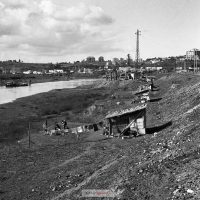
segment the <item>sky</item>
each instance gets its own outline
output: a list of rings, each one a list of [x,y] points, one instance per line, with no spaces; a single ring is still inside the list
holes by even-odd
[[[82,60],[89,56],[96,56],[94,57],[104,56],[105,59],[120,58],[126,58],[128,53],[135,60],[136,44],[136,37],[135,33],[138,28],[141,32],[140,41],[140,57],[143,59],[155,57],[163,57],[183,55],[189,50],[196,48],[200,48],[200,0],[0,0],[0,60],[16,60],[20,59],[26,62],[64,62]]]

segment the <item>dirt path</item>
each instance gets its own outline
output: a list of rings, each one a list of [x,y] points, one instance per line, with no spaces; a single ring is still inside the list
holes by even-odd
[[[80,188],[88,183],[94,178],[100,175],[103,171],[107,169],[111,166],[116,164],[121,160],[125,158],[127,156],[122,156],[122,157],[118,159],[114,159],[114,160],[108,163],[98,170],[94,172],[91,176],[87,177],[85,180],[80,183],[75,187],[72,188],[68,190],[66,190],[62,193],[52,198],[51,200],[58,200],[66,196],[68,196],[73,192],[79,190]]]
[[[86,148],[84,152],[78,155],[67,160],[66,160],[58,165],[51,167],[47,170],[43,171],[43,173],[45,173],[51,171],[60,167],[62,167],[68,164],[69,163],[74,161],[78,159],[86,154],[88,154],[93,146],[95,145],[95,143],[101,140],[105,139],[105,136],[100,135],[99,132],[95,132],[93,133],[87,137],[87,141],[90,141],[90,143],[88,147]]]
[[[47,170],[46,170],[41,173],[45,173],[51,171],[60,167],[62,167],[68,164],[69,163],[74,161],[78,159],[84,155],[89,153],[91,149],[94,145],[95,143],[94,142],[88,146],[83,153],[80,154],[76,156],[66,160],[58,165],[52,167]]]

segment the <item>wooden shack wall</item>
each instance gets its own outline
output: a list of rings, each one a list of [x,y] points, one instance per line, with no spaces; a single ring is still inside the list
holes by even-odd
[[[139,118],[144,117],[144,123],[146,123],[146,109],[145,109],[131,113],[126,114],[121,116],[111,118],[110,120],[109,118],[109,121],[111,125],[111,129],[112,129],[110,133],[117,134],[123,131],[123,130],[131,121],[135,119],[136,121]]]

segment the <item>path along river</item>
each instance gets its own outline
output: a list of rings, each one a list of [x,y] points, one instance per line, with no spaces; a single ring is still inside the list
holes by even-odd
[[[92,84],[94,82],[98,80],[99,79],[77,79],[79,80],[61,81],[52,82],[38,83],[32,84],[31,86],[19,87],[7,88],[4,86],[5,87],[0,87],[0,104],[11,102],[19,98],[28,96],[40,93],[47,92],[51,90],[58,89],[71,88],[75,88],[79,86]]]

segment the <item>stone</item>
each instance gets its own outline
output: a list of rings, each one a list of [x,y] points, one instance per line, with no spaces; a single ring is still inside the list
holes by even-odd
[[[194,191],[190,189],[187,189],[187,193],[192,194],[194,193]]]

